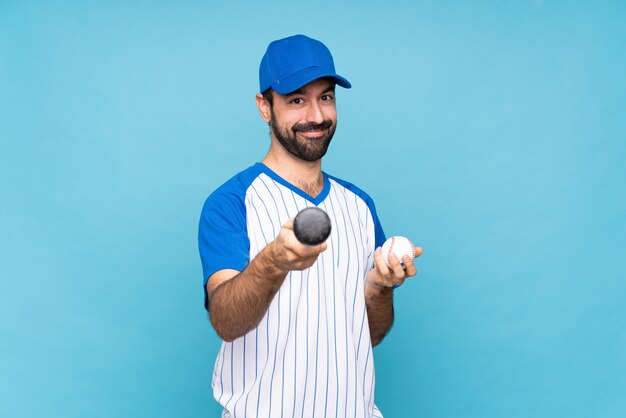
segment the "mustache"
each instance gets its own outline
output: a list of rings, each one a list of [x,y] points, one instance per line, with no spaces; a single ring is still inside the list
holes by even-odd
[[[300,132],[307,132],[323,130],[330,128],[334,123],[330,120],[325,120],[319,124],[310,123],[295,124],[292,128],[293,133]]]

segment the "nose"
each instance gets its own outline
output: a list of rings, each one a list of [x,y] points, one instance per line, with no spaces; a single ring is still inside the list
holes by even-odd
[[[309,101],[307,108],[306,120],[310,123],[321,124],[324,120],[324,116],[321,109],[320,104],[316,101]]]

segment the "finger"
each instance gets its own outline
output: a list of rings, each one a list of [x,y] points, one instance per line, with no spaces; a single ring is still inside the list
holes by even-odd
[[[395,254],[391,253],[390,255],[389,253],[389,261],[393,275],[397,278],[402,278],[405,276],[405,272],[399,260]]]
[[[327,244],[326,242],[313,246],[305,245],[296,239],[295,234],[290,241],[292,244],[295,252],[299,255],[303,257],[312,257],[310,256],[316,257],[327,249]]]
[[[415,275],[417,271],[417,270],[413,261],[410,256],[404,255],[403,260],[405,267],[405,272],[407,277],[411,277]]]
[[[390,273],[390,271],[384,258],[382,255],[382,247],[378,247],[375,252],[374,256],[375,260],[375,265],[380,274],[384,277],[388,276]]]
[[[326,242],[324,242],[320,244],[315,246],[307,246],[308,249],[313,253],[318,254],[325,251],[327,248],[328,247]]]
[[[420,247],[415,247],[414,251],[415,253],[415,258],[419,257],[423,253],[423,249]]]
[[[283,226],[283,228],[290,230],[293,230],[293,226],[294,218],[291,218],[287,220]]]

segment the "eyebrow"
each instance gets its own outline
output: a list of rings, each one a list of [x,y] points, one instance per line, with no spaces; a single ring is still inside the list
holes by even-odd
[[[304,94],[304,90],[301,88],[290,93],[286,94],[287,97],[295,95],[300,95]],[[333,84],[323,91],[322,94],[325,94],[329,92],[334,92],[335,90],[335,85]]]

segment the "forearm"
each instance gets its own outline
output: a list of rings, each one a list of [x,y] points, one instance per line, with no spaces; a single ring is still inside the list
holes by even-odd
[[[250,263],[245,269],[231,279],[220,285],[213,293],[209,301],[210,318],[213,326],[220,337],[225,341],[231,341],[244,335],[258,325],[265,314],[272,300],[285,278],[288,271],[277,266],[270,255],[271,249],[266,246]]]
[[[390,254],[386,260],[382,255],[382,250],[379,246],[374,253],[374,268],[368,272],[366,279],[365,300],[368,316],[372,346],[379,344],[391,328],[394,320],[393,295],[393,287],[402,285],[406,278],[416,275],[416,269],[413,260],[408,255],[404,255],[402,259],[403,265],[400,261],[394,254]],[[415,257],[419,257],[422,253],[422,249],[416,246],[414,251]]]
[[[393,295],[393,288],[389,287],[383,287],[371,284],[367,284],[365,291],[365,299],[368,316],[371,341],[373,347],[381,342],[391,328],[394,320]]]

